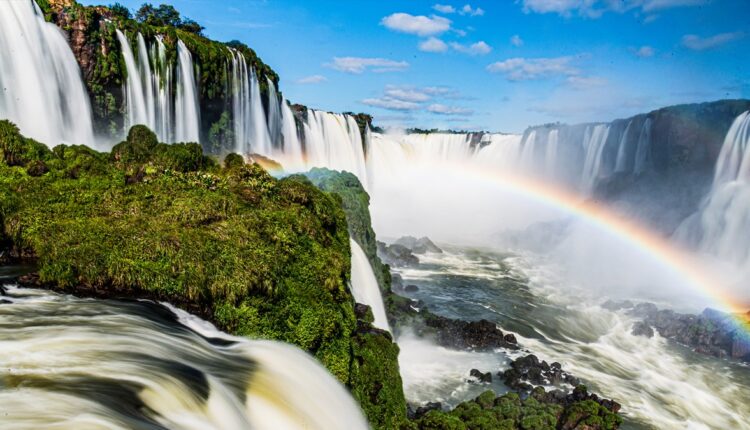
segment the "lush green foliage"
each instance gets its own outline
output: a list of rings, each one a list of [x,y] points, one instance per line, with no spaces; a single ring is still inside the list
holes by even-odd
[[[471,401],[464,402],[449,412],[434,410],[427,413],[416,422],[419,430],[528,430],[587,429],[614,430],[622,423],[621,418],[592,400],[575,402],[566,407],[547,400],[543,389],[538,388],[529,396],[522,400],[515,392],[498,397],[491,391],[487,391]]]

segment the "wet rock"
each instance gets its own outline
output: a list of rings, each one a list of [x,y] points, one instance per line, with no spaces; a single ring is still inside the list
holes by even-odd
[[[395,244],[403,246],[407,248],[415,254],[424,254],[428,252],[437,253],[442,253],[443,251],[428,238],[424,237],[418,239],[414,237],[410,236],[400,237],[395,243]]]
[[[691,348],[698,353],[719,358],[729,357],[740,360],[750,362],[750,342],[747,338],[747,334],[736,321],[738,317],[716,310],[708,308],[698,315],[684,314],[677,313],[671,310],[659,310],[654,304],[644,303],[635,306],[630,313],[642,319],[633,326],[633,334],[652,337],[655,331],[662,336]]]
[[[557,361],[550,364],[543,360],[540,361],[535,355],[529,355],[518,358],[510,363],[510,368],[504,372],[498,374],[503,377],[504,383],[509,387],[521,391],[528,391],[532,385],[552,385],[559,386],[565,383],[575,386],[579,385],[580,381],[573,376],[562,370],[562,366]]]
[[[407,412],[408,417],[413,420],[416,420],[422,417],[429,412],[433,410],[441,410],[443,405],[439,402],[429,402],[413,410],[411,406],[408,407]]]
[[[513,334],[507,333],[509,334],[505,334],[504,338],[505,342],[509,343],[510,344],[517,344],[517,340],[514,334]]]
[[[392,291],[397,292],[403,291],[403,279],[400,274],[392,273],[391,276],[391,287]]]
[[[404,287],[404,291],[408,293],[413,293],[419,291],[419,288],[415,285],[411,284]]]
[[[49,168],[44,162],[39,160],[36,160],[29,163],[27,167],[27,175],[34,177],[38,177],[43,175],[49,172]]]
[[[644,336],[650,338],[654,336],[654,331],[651,326],[644,322],[640,321],[640,322],[635,323],[632,329],[632,334],[635,336]]]
[[[492,376],[491,372],[488,372],[484,373],[480,371],[477,369],[471,369],[470,373],[470,377],[474,378],[481,383],[491,383],[492,381]]]
[[[414,255],[410,249],[402,245],[396,244],[388,245],[382,242],[377,242],[377,254],[383,262],[393,267],[411,267],[419,265],[419,259]]]

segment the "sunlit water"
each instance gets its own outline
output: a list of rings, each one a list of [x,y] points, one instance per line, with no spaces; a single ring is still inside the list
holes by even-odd
[[[562,277],[556,266],[533,254],[518,255],[449,247],[446,253],[420,256],[420,267],[399,270],[406,284],[418,285],[419,290],[408,296],[424,301],[433,312],[449,317],[471,320],[484,318],[496,322],[502,330],[515,333],[521,345],[542,359],[561,362],[564,369],[581,378],[591,390],[622,403],[626,429],[750,429],[750,369],[737,363],[703,356],[658,336],[651,338],[633,336],[630,331],[635,320],[624,313],[605,310],[600,305],[605,299],[587,294]],[[493,354],[449,351],[405,335],[400,341],[402,373],[407,397],[415,403],[438,399],[452,405],[469,398],[488,388],[503,391],[494,380],[491,387],[467,383],[469,369],[474,368],[495,373],[507,367],[507,357],[501,350]]]

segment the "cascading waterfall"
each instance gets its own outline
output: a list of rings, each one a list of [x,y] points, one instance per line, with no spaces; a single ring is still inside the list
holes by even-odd
[[[178,142],[200,142],[200,117],[197,90],[194,73],[195,74],[191,53],[182,41],[178,39],[177,53],[178,57],[177,84],[175,100],[175,133],[174,140]]]
[[[736,118],[726,136],[716,164],[712,189],[699,212],[686,220],[675,233],[677,239],[697,246],[701,251],[735,263],[744,271],[750,270],[750,243],[747,239],[747,233],[750,229],[750,111],[743,113]]]
[[[599,124],[592,127],[588,127],[586,131],[586,137],[583,144],[584,145],[585,155],[580,188],[585,195],[591,194],[595,188],[596,184],[602,173],[603,159],[604,150],[609,136],[610,125]]]
[[[356,302],[367,305],[371,308],[374,318],[374,326],[384,330],[390,330],[384,307],[381,293],[376,279],[368,259],[365,253],[356,241],[350,238],[351,256],[351,279],[352,293]]]
[[[353,398],[316,360],[295,347],[272,341],[254,341],[222,333],[206,322],[179,310],[150,302],[90,300],[29,289],[10,287],[0,307],[0,366],[7,370],[0,379],[0,402],[3,406],[0,425],[4,429],[51,428],[104,429],[163,428],[194,430],[217,429],[367,429],[368,425]]]
[[[356,175],[366,188],[368,183],[363,142],[359,127],[354,118],[348,115],[334,114],[320,111],[310,110],[308,114],[308,119],[304,126],[307,166],[312,167],[326,167],[337,170],[344,170]]]
[[[243,54],[233,49],[232,54],[232,95],[233,119],[235,138],[235,151],[240,154],[248,155],[253,153],[271,157],[273,146],[263,105],[256,73],[248,64]],[[273,94],[277,94],[274,88]]]
[[[156,133],[160,141],[170,143],[187,139],[198,142],[199,117],[194,79],[184,80],[182,89],[178,89],[178,94],[188,94],[183,98],[174,98],[173,83],[174,68],[167,60],[166,46],[164,45],[162,36],[157,36],[154,43],[149,46],[140,32],[136,35],[137,52],[133,51],[129,39],[121,30],[115,30],[121,46],[128,76],[124,86],[126,105],[125,131],[137,124],[146,125]],[[189,55],[180,53],[180,62],[185,58],[187,70],[192,70]],[[175,131],[178,121],[182,129],[179,139]],[[176,119],[174,114],[176,107],[179,115]],[[190,99],[195,100],[191,107]]]
[[[17,124],[23,133],[50,146],[54,146],[62,142],[94,146],[94,139],[90,104],[77,62],[62,32],[53,24],[46,22],[41,11],[33,1],[1,1],[0,6],[0,119],[7,119]]]
[[[273,82],[270,78],[266,78],[268,90],[268,124],[269,136],[274,149],[279,148],[282,143],[281,137],[282,129],[281,106],[282,101],[277,92],[277,90]]]
[[[625,172],[627,169],[627,159],[628,139],[629,133],[633,120],[627,122],[628,123],[620,139],[617,155],[615,169],[615,173]]]

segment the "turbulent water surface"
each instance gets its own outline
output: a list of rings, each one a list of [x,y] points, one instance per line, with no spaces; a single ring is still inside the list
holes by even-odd
[[[420,256],[420,267],[399,270],[406,284],[418,285],[419,290],[409,295],[426,303],[430,309],[444,316],[465,319],[488,319],[497,323],[503,330],[515,333],[521,345],[544,360],[561,362],[566,370],[581,378],[591,389],[622,403],[626,429],[748,429],[750,412],[750,368],[733,362],[702,356],[657,335],[653,339],[631,335],[634,319],[623,312],[612,312],[601,307],[602,298],[593,299],[559,274],[555,266],[532,254],[504,254],[490,251],[449,247],[446,253]],[[448,351],[407,335],[398,341],[402,349],[400,359],[408,399],[416,403],[438,399],[453,404],[472,397],[487,388],[466,382],[470,368],[496,372],[507,368],[507,358],[501,351],[495,354]]]
[[[206,322],[171,307],[146,301],[122,301],[83,299],[31,289],[20,289],[6,283],[6,295],[0,298],[0,400],[0,428],[7,429],[270,429],[366,429],[367,425],[358,407],[345,389],[315,360],[297,348],[277,342],[253,341],[224,334]],[[8,270],[0,268],[0,277],[8,275]]]

